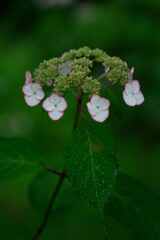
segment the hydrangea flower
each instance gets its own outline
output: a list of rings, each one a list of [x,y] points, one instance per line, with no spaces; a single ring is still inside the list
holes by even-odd
[[[104,98],[97,95],[93,95],[90,100],[87,104],[87,107],[90,114],[93,120],[94,119],[96,121],[101,123],[105,121],[109,116],[109,112],[110,102],[109,100]]]
[[[68,106],[66,100],[60,95],[63,95],[70,90],[74,92],[77,97],[78,102],[77,106],[77,110],[80,114],[82,101],[82,97],[87,95],[92,96],[87,105],[88,110],[92,118],[96,121],[102,123],[109,117],[109,113],[110,101],[104,98],[99,96],[100,93],[107,81],[111,82],[113,84],[119,84],[125,87],[123,93],[123,98],[126,104],[130,106],[134,106],[142,104],[144,101],[144,97],[141,91],[139,82],[133,78],[134,68],[129,69],[127,63],[118,57],[112,57],[100,49],[91,49],[87,47],[85,47],[78,49],[72,49],[58,57],[43,61],[35,71],[33,80],[30,72],[26,72],[26,79],[25,84],[23,87],[23,91],[26,103],[30,106],[36,106],[43,99],[45,95],[41,86],[46,87],[46,91],[54,93],[44,101],[42,105],[44,109],[48,112],[49,116],[52,120],[58,120],[63,116],[64,112]],[[104,71],[104,73],[99,76],[95,77],[98,73],[97,64],[100,64]]]
[[[140,85],[138,81],[136,80],[132,80],[134,81],[128,82],[125,86],[125,88],[123,92],[123,98],[126,104],[133,107],[133,106],[140,105],[144,102],[144,97],[140,89]]]
[[[44,97],[45,95],[43,90],[40,84],[32,82],[32,76],[30,72],[26,72],[26,76],[25,85],[23,86],[23,90],[25,102],[26,102],[28,106],[33,107],[39,104]]]
[[[140,85],[138,80],[133,80],[133,78],[134,68],[132,68],[129,73],[129,81],[125,84],[125,88],[123,92],[123,98],[126,104],[133,107],[133,106],[140,105],[144,102],[144,97],[140,89]]]
[[[50,118],[55,121],[60,119],[63,116],[64,112],[67,108],[67,103],[65,99],[61,96],[60,96],[57,94],[52,94],[52,95],[45,100],[44,100],[43,104],[43,108],[47,111]]]

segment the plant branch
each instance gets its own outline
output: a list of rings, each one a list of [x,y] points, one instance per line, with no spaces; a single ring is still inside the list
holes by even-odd
[[[52,167],[44,166],[43,165],[44,170],[45,170],[60,177],[62,174],[65,174],[65,177],[67,177],[67,174],[64,173],[51,168]]]
[[[77,98],[77,105],[75,117],[73,128],[73,130],[77,129],[79,122],[82,109],[83,94],[82,90]]]
[[[65,172],[62,172],[60,176],[59,180],[55,189],[53,192],[48,205],[47,209],[46,209],[42,223],[41,223],[32,239],[33,240],[39,240],[40,238],[40,237],[44,231],[46,226],[48,222],[49,217],[51,212],[52,207],[59,193],[63,183],[66,176]]]
[[[99,75],[98,79],[99,81],[106,77],[110,69],[109,66],[106,71],[100,75]]]
[[[40,237],[44,231],[46,226],[48,222],[49,217],[52,209],[52,207],[59,193],[65,178],[67,177],[67,174],[64,172],[66,171],[60,172],[49,167],[43,166],[42,166],[44,169],[58,176],[59,176],[59,180],[55,189],[53,192],[47,208],[44,214],[43,220],[32,239],[33,240],[39,240],[40,238]],[[82,90],[77,98],[77,105],[75,117],[73,128],[73,130],[77,129],[79,122],[82,109],[83,94]]]
[[[44,165],[46,164],[40,163],[41,168],[46,171],[51,173],[60,177],[63,173],[64,172],[58,171],[49,166]],[[67,178],[67,175],[66,176]]]

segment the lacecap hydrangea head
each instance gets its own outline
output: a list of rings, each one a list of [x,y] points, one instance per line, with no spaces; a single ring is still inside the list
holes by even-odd
[[[100,80],[102,76],[94,77],[93,71],[95,64],[100,64],[103,68],[103,79],[110,82],[113,84],[119,84],[124,86],[123,97],[126,104],[130,106],[134,106],[142,104],[144,101],[144,97],[140,89],[140,85],[138,80],[133,80],[133,69],[130,70],[126,62],[117,57],[111,57],[103,51],[99,49],[91,49],[87,47],[84,47],[77,50],[74,49],[67,52],[58,58],[56,57],[42,62],[34,72],[32,77],[31,73],[27,71],[25,82],[23,89],[24,97],[27,104],[32,107],[42,103],[43,109],[48,112],[49,117],[53,120],[59,120],[63,115],[68,106],[67,101],[65,98],[65,93],[71,90],[77,94],[80,92],[87,95],[89,100],[86,105],[91,116],[96,122],[104,122],[109,116],[110,101],[101,96],[102,85]],[[46,94],[50,91],[49,95]]]

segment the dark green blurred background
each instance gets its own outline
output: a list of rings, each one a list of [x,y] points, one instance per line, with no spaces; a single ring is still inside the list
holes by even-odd
[[[19,137],[26,138],[36,143],[46,162],[59,168],[63,164],[58,159],[70,135],[75,107],[73,97],[68,97],[70,108],[60,122],[54,123],[50,120],[45,112],[39,107],[31,109],[25,105],[21,89],[24,82],[24,75],[26,70],[33,70],[43,60],[57,56],[72,48],[78,48],[86,45],[93,48],[101,48],[109,54],[118,56],[127,61],[130,67],[135,65],[136,73],[136,78],[140,80],[145,98],[145,104],[137,108],[129,108],[123,103],[121,95],[122,89],[113,88],[115,94],[111,96],[113,113],[114,117],[112,124],[114,128],[113,134],[116,140],[117,154],[121,167],[125,172],[141,181],[159,193],[160,189],[160,144],[159,140],[160,136],[160,0],[127,0],[99,1],[49,0],[29,0],[25,1],[17,0],[7,0],[1,4],[0,17],[0,137]],[[47,195],[53,189],[52,176],[42,176],[42,182],[38,187],[42,190],[39,197],[42,201],[40,208],[36,208],[30,199],[28,190],[33,178],[37,173],[33,172],[30,176],[0,183],[0,238],[20,240],[30,239],[42,217],[42,211],[45,207],[47,202]],[[101,225],[92,212],[86,207],[77,202],[69,200],[75,197],[71,196],[62,196],[62,204],[54,211],[44,235],[43,240],[57,239],[101,239]],[[124,239],[130,239],[126,234],[124,229],[120,229]]]

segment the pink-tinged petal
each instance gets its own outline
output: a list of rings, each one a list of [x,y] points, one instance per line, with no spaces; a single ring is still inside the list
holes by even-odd
[[[126,104],[133,107],[134,106],[136,105],[136,100],[134,95],[129,94],[125,91],[123,91],[123,98]]]
[[[40,99],[39,101],[34,95],[32,96],[26,96],[24,97],[25,99],[26,104],[31,107],[33,107],[39,104],[40,103]]]
[[[95,105],[95,103],[96,105],[98,101],[99,102],[101,98],[101,97],[97,95],[93,95],[90,100],[91,104]]]
[[[97,111],[106,110],[108,109],[110,105],[110,101],[107,99],[103,97],[101,97],[97,95],[93,95],[91,98],[90,103],[97,108]]]
[[[108,99],[101,97],[99,101],[99,105],[101,110],[107,110],[108,109],[110,105],[110,101]]]
[[[59,102],[59,95],[54,93],[49,97],[51,102],[55,103],[56,101],[56,103]]]
[[[125,90],[124,90],[128,95],[133,93],[133,90],[132,81],[131,81],[125,84]]]
[[[87,105],[88,111],[92,117],[92,115],[95,115],[99,112],[95,106],[96,105],[91,104],[91,102],[88,102]]]
[[[29,84],[32,83],[32,75],[30,71],[27,71],[25,75],[25,84]]]
[[[56,111],[65,111],[67,107],[67,103],[65,99],[63,98],[65,97],[60,96],[57,94],[53,94],[49,97],[49,101],[53,104],[55,112]]]
[[[59,99],[59,103],[57,105],[57,110],[60,111],[65,111],[66,110],[68,106],[66,101],[63,97],[59,96],[58,95]]]
[[[45,94],[43,90],[42,89],[38,89],[40,90],[37,90],[36,94],[35,94],[37,98],[37,99],[42,100],[45,96]]]
[[[125,88],[126,93],[129,94],[134,94],[138,93],[140,89],[140,85],[138,81],[136,80],[131,80],[133,81],[128,81],[130,82],[126,83]]]
[[[50,112],[48,112],[49,117],[53,120],[56,121],[60,119],[64,114],[64,112],[52,111]]]
[[[144,97],[141,91],[139,91],[139,93],[135,95],[136,100],[136,104],[139,105],[141,105],[144,101]]]
[[[130,83],[132,83],[133,93],[135,93],[135,94],[139,92],[140,90],[140,85],[138,81],[136,80],[134,80]]]
[[[104,122],[109,116],[109,111],[107,110],[105,111],[100,112],[96,115],[91,117],[94,119],[94,120],[100,123]]]
[[[49,111],[53,111],[54,110],[54,106],[52,102],[50,101],[50,97],[47,98],[47,99],[43,101],[42,108],[43,106],[44,110]]]
[[[33,95],[32,84],[26,84],[22,87],[24,88],[22,89],[24,94],[28,96],[32,96]]]
[[[35,95],[37,95],[35,94],[39,91],[42,91],[42,88],[40,84],[36,83],[31,83],[29,84],[25,84],[23,87],[23,93],[28,96]]]
[[[32,91],[36,94],[37,91],[42,90],[42,88],[40,84],[38,83],[32,83],[31,85]]]

